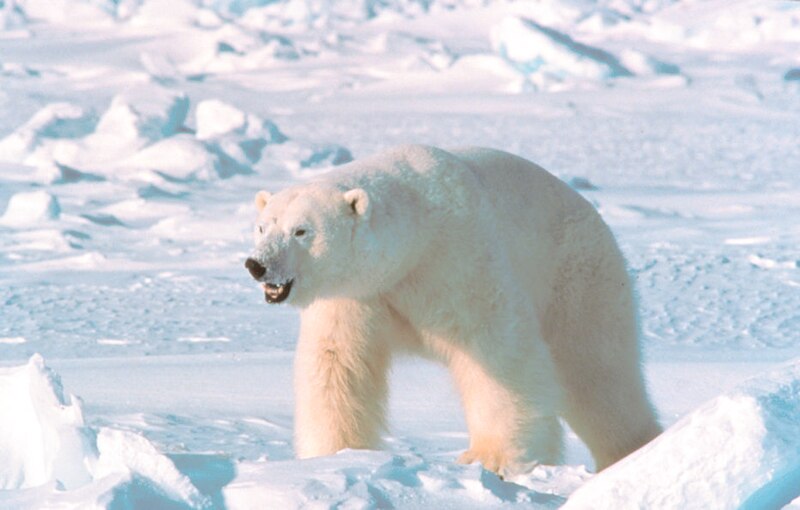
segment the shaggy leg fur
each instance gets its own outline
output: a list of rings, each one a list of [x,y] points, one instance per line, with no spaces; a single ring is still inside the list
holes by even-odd
[[[387,374],[390,357],[389,345],[394,341],[396,323],[386,309],[378,304],[346,300],[319,300],[302,312],[301,329],[295,364],[296,411],[295,416],[295,445],[297,456],[303,458],[331,454],[345,448],[380,448],[380,433],[385,427],[384,407],[387,395]]]
[[[451,360],[450,367],[462,395],[470,439],[469,449],[457,460],[462,463],[481,462],[485,469],[495,472],[502,476],[512,475],[537,463],[556,464],[561,458],[562,432],[556,413],[558,397],[551,380],[534,380],[553,376],[547,352],[540,352],[544,359],[529,356],[523,361],[528,367],[521,367],[517,361],[505,360],[506,370],[489,373],[483,363],[479,363],[471,355],[455,354]],[[539,388],[539,392],[532,392],[529,385]]]
[[[595,246],[607,243],[606,258],[586,257],[575,260],[569,267],[571,273],[562,273],[555,286],[558,290],[544,320],[544,336],[551,349],[558,377],[564,390],[565,419],[591,450],[598,471],[607,467],[648,442],[662,432],[646,393],[640,361],[634,297],[622,258],[609,235],[600,237],[603,227],[598,226],[595,233],[599,238],[594,241]],[[588,242],[593,238],[587,233],[580,238]],[[591,253],[588,248],[580,253]]]

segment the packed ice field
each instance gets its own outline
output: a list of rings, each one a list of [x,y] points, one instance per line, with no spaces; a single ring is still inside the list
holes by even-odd
[[[800,3],[791,1],[607,0],[603,1],[355,0],[336,2],[290,0],[0,0],[0,407],[0,509],[79,508],[355,508],[440,509],[487,508],[800,508],[800,372],[800,260]],[[617,236],[638,292],[646,377],[665,435],[612,468],[596,476],[590,454],[574,434],[567,434],[565,462],[504,480],[478,466],[453,462],[469,442],[458,397],[444,368],[422,360],[398,359],[393,372],[385,451],[345,451],[330,457],[295,461],[292,443],[292,356],[299,325],[296,309],[265,305],[262,293],[242,265],[251,250],[255,191],[279,189],[402,142],[499,148],[529,158],[564,180],[594,204]]]

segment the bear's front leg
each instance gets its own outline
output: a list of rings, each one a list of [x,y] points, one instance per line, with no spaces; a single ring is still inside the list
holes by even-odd
[[[392,319],[387,309],[376,303],[338,299],[316,301],[302,312],[300,333],[295,362],[295,385],[296,401],[295,424],[295,447],[297,457],[304,458],[332,454],[344,448],[371,449],[380,447],[380,435],[385,426],[385,405],[387,394],[387,377],[390,355],[388,338],[392,333]]]

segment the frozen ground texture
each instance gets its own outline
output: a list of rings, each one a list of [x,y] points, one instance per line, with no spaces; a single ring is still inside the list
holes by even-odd
[[[541,468],[512,483],[452,461],[468,442],[458,403],[444,372],[430,365],[400,362],[394,373],[388,452],[346,452],[328,459],[292,461],[291,355],[298,325],[294,310],[266,306],[241,265],[249,249],[253,194],[260,188],[275,189],[393,144],[486,145],[521,154],[550,169],[594,202],[619,238],[639,290],[647,375],[665,426],[746,378],[800,354],[800,62],[800,5],[796,2],[653,0],[558,1],[404,0],[317,2],[298,0],[8,0],[0,3],[0,365],[0,402],[20,420],[0,418],[2,457],[16,460],[0,468],[1,508],[144,506],[153,501],[174,507],[257,508],[263,500],[282,507],[439,508],[558,507],[591,476],[591,459],[573,435],[568,436],[566,466]],[[766,386],[727,393],[682,421],[647,452],[588,483],[580,493],[612,503],[613,473],[660,463],[659,448],[681,451],[673,442],[693,437],[692,419],[720,440],[730,433],[721,420],[738,416],[751,457],[731,465],[722,446],[716,457],[730,476],[750,477],[750,482],[720,484],[715,495],[750,509],[776,506],[766,470],[797,467],[797,422],[769,418],[796,413],[796,386],[785,373]],[[760,435],[764,430],[788,434],[782,457],[771,457]],[[658,489],[653,477],[635,478],[641,491]],[[707,508],[702,494],[687,499],[685,507]],[[39,352],[64,379],[60,383],[34,354]],[[40,439],[15,440],[37,423]],[[767,396],[778,386],[790,389],[776,400]]]

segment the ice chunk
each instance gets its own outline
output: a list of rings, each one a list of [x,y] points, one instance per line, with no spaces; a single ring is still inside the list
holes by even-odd
[[[231,135],[238,135],[247,140],[261,140],[265,143],[280,143],[286,140],[286,137],[273,122],[259,117],[253,114],[246,114],[232,105],[219,100],[212,99],[199,102],[195,113],[197,126],[196,135],[199,140],[214,139]]]
[[[660,60],[654,57],[632,49],[628,49],[621,52],[621,61],[626,67],[638,75],[676,75],[680,74],[680,68],[674,64]]]
[[[800,495],[800,359],[765,376],[752,379],[733,392],[719,396],[684,418],[649,444],[596,476],[572,495],[563,509],[606,508],[610,509],[667,508],[741,509],[780,508]]]
[[[510,62],[522,73],[528,75],[540,73],[555,79],[563,80],[572,77],[600,79],[632,75],[630,71],[622,65],[616,57],[601,49],[583,44],[562,33],[526,18],[512,16],[506,18],[492,29],[491,38],[493,49]]]
[[[23,27],[26,25],[27,21],[25,13],[15,0],[11,0],[0,3],[0,31],[18,29]]]
[[[0,141],[0,160],[8,161],[21,162],[47,139],[79,138],[88,134],[95,128],[96,118],[92,112],[74,104],[66,103],[53,103],[42,108],[20,127]]]
[[[146,438],[132,432],[102,428],[97,435],[97,447],[99,451],[99,457],[93,474],[97,479],[123,472],[131,472],[159,491],[163,492],[173,501],[185,502],[192,508],[202,508],[208,505],[205,499],[187,477],[180,473],[169,459],[158,451]]]
[[[158,140],[176,134],[185,121],[189,106],[189,102],[186,94],[155,86],[137,86],[129,89],[114,97],[109,108],[102,116],[97,126],[96,132],[128,140],[140,138],[150,141]]]
[[[13,195],[9,201],[7,208],[4,214],[0,219],[0,224],[11,226],[26,226],[31,225],[45,221],[58,219],[60,215],[61,211],[59,203],[56,197],[42,190],[30,192],[20,192]]]
[[[215,174],[219,163],[218,159],[206,149],[205,145],[189,135],[181,134],[160,141],[143,149],[130,158],[124,161],[122,165],[138,168],[157,171],[171,179],[180,180],[186,180],[197,177],[207,178]]]
[[[206,141],[208,149],[219,157],[218,176],[227,177],[235,174],[249,172],[252,165],[261,159],[263,149],[270,144],[283,143],[287,138],[274,123],[253,114],[247,114],[227,103],[213,99],[200,102],[196,109],[197,138]]]
[[[209,502],[166,456],[160,453],[146,438],[131,432],[102,428],[97,432],[85,425],[80,403],[75,397],[65,394],[58,375],[46,367],[41,356],[35,354],[26,365],[0,369],[0,445],[0,490],[4,491],[0,498],[0,504],[5,508],[33,509],[46,508],[208,508]]]
[[[55,481],[66,490],[83,485],[91,480],[90,472],[97,459],[93,435],[84,425],[80,403],[72,396],[65,396],[58,376],[46,367],[41,356],[35,355],[24,366],[0,369],[0,423],[0,488],[4,490],[12,490],[34,487]]]
[[[71,147],[63,142],[54,148],[51,158],[61,163],[92,170],[105,175],[119,174],[125,167],[120,165],[120,161],[124,161],[146,146],[180,132],[188,112],[189,102],[185,94],[153,85],[133,87],[114,97],[109,107],[102,115],[94,132]]]
[[[199,102],[196,108],[196,119],[197,129],[196,134],[197,138],[203,140],[231,133],[245,131],[247,120],[246,115],[240,110],[229,104],[219,100],[212,99]]]

